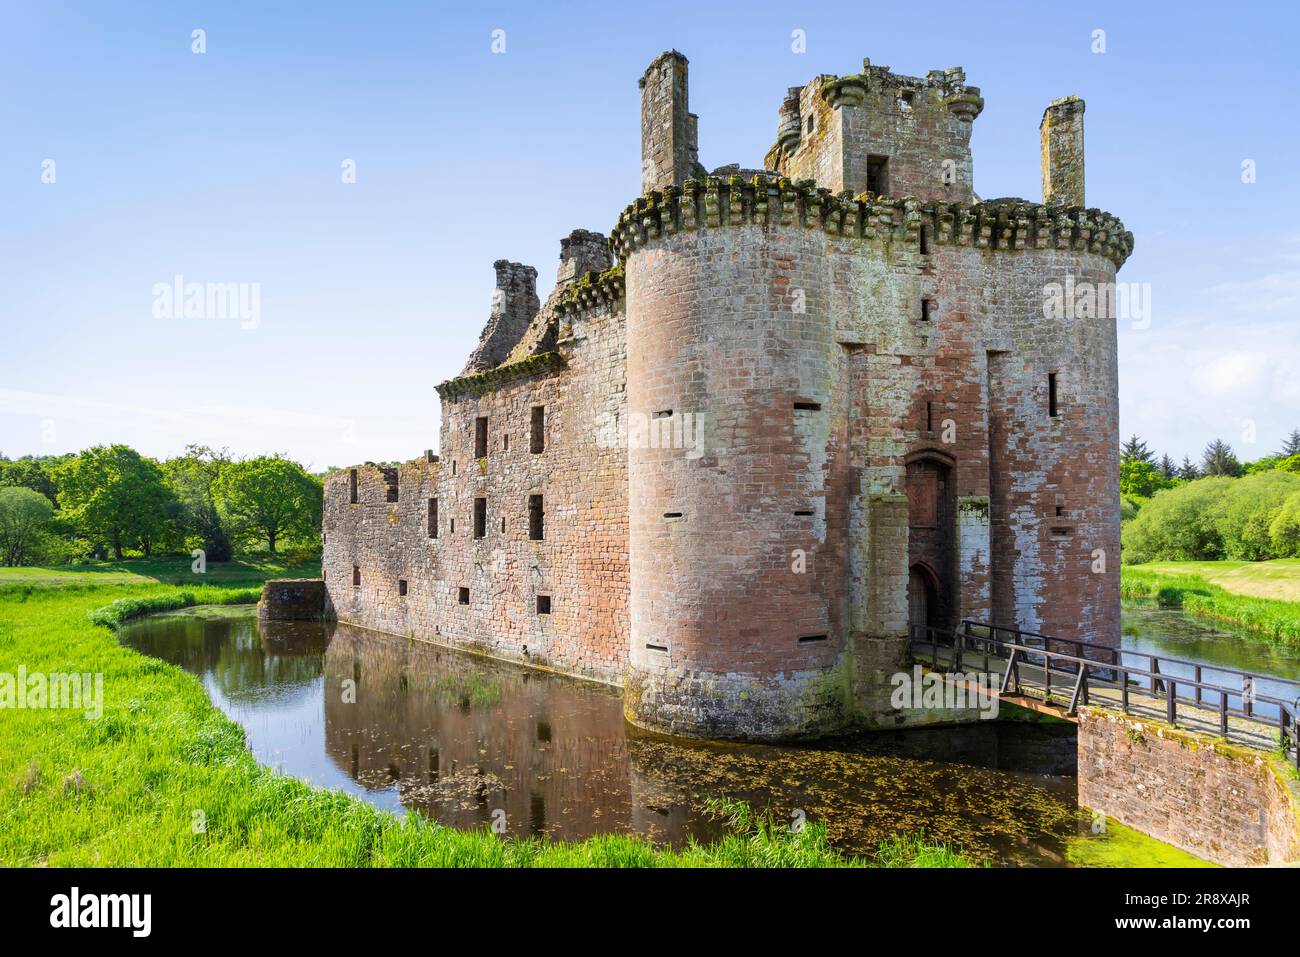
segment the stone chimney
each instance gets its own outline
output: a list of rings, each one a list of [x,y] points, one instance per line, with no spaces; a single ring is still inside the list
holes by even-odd
[[[1084,121],[1085,104],[1083,100],[1075,96],[1068,96],[1054,101],[1046,108],[1040,126],[1042,194],[1044,203],[1077,206],[1085,206]]]
[[[557,284],[562,286],[575,280],[592,271],[599,273],[609,268],[612,263],[612,257],[607,238],[601,233],[578,229],[572,232],[568,237],[561,240],[560,265],[557,277]]]
[[[499,259],[494,264],[496,283],[489,318],[484,328],[477,346],[461,374],[466,375],[491,369],[501,364],[521,339],[540,308],[536,287],[537,271],[534,267]]]
[[[642,192],[647,193],[674,185],[679,186],[691,176],[697,161],[697,120],[688,110],[688,62],[685,56],[674,50],[663,53],[651,63],[640,80],[641,98],[642,164]]]

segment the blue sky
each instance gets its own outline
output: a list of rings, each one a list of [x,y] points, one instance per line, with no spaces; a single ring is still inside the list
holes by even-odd
[[[1293,45],[1300,18],[1292,5],[1087,3],[581,4],[4,2],[0,7],[0,274],[0,452],[54,453],[117,440],[162,457],[195,440],[247,454],[282,450],[315,467],[411,457],[437,444],[436,383],[457,374],[487,318],[496,258],[535,264],[542,298],[553,284],[560,238],[577,226],[606,232],[639,188],[638,76],[655,54],[672,47],[688,55],[703,163],[757,166],[773,140],[783,91],[820,73],[857,73],[863,57],[910,75],[960,64],[987,100],[972,137],[977,193],[1039,199],[1038,122],[1047,101],[1072,92],[1086,98],[1087,202],[1119,215],[1136,236],[1136,250],[1120,278],[1152,285],[1151,327],[1120,323],[1121,427],[1180,459],[1220,435],[1248,459],[1271,452],[1300,420],[1300,133],[1294,119],[1300,76]],[[258,322],[155,317],[155,284],[185,281],[259,284]],[[206,53],[192,53],[192,30],[206,31]],[[793,30],[806,31],[806,53],[791,52]],[[505,30],[505,54],[492,53],[492,31]],[[1255,161],[1256,183],[1242,183],[1242,162]],[[342,183],[343,161],[356,162],[356,183]],[[1093,30],[1105,30],[1105,53],[1092,53]]]

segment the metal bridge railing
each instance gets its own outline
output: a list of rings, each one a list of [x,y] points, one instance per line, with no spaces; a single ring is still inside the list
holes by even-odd
[[[1278,729],[1280,746],[1300,770],[1300,682],[1078,640],[1043,635],[1008,626],[963,619],[958,628],[911,627],[909,641],[913,659],[936,669],[958,672],[979,667],[984,673],[1001,671],[1001,694],[1022,695],[1027,690],[1022,681],[1022,669],[1035,672],[1041,679],[1043,699],[1053,697],[1053,684],[1070,694],[1066,713],[1073,716],[1080,704],[1088,704],[1090,687],[1118,690],[1122,709],[1128,714],[1131,695],[1163,701],[1167,723],[1177,725],[1179,704],[1217,714],[1219,734],[1230,736],[1230,718]],[[1260,693],[1256,687],[1261,681],[1282,685],[1296,693],[1290,698]]]

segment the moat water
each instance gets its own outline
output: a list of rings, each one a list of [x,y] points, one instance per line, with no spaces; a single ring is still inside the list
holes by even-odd
[[[741,798],[788,821],[798,814],[826,823],[833,842],[847,852],[870,854],[883,838],[917,832],[995,865],[1192,865],[1195,858],[1110,822],[1099,834],[1076,802],[1074,726],[1057,722],[993,721],[955,728],[879,733],[805,746],[755,746],[689,742],[642,733],[624,723],[618,690],[348,626],[295,623],[260,625],[251,608],[199,608],[142,619],[121,631],[124,643],[200,675],[214,703],[244,727],[251,750],[262,763],[319,785],[336,788],[393,811],[413,810],[456,828],[483,828],[505,811],[506,834],[571,839],[612,832],[634,833],[671,846],[720,833],[702,809],[707,797]],[[1177,612],[1126,608],[1125,646],[1291,678],[1300,672],[1300,661],[1263,644],[1198,626]]]

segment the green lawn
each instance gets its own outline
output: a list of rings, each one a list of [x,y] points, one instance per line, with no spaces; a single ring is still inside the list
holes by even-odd
[[[845,859],[828,846],[825,828],[811,824],[799,833],[767,826],[745,813],[724,840],[676,852],[657,851],[636,837],[617,835],[570,843],[504,839],[487,832],[456,832],[411,815],[402,819],[344,794],[314,787],[259,766],[245,745],[242,729],[212,705],[197,677],[119,645],[110,626],[128,612],[191,603],[252,599],[251,582],[286,569],[245,565],[181,586],[158,581],[177,573],[176,563],[130,563],[124,566],[7,571],[0,576],[0,679],[18,672],[103,674],[103,715],[93,721],[74,710],[0,708],[0,865],[59,866],[272,866],[835,866],[873,863],[879,866],[970,866],[950,850],[906,839],[888,843],[872,862]]]
[[[141,559],[118,562],[90,563],[64,566],[0,568],[0,590],[7,585],[37,585],[44,587],[165,583],[191,585],[213,584],[252,585],[273,577],[320,577],[320,560],[291,565],[281,560],[263,559],[224,563],[209,563],[204,574],[194,573],[190,557],[172,557],[160,559]]]
[[[1234,594],[1271,599],[1300,602],[1300,559],[1280,559],[1262,562],[1222,561],[1190,562],[1151,562],[1136,567],[1163,574],[1193,574]]]

